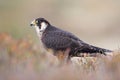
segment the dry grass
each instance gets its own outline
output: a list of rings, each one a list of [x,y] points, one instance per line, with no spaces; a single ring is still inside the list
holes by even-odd
[[[120,56],[119,52],[115,52],[116,55],[112,57],[102,57],[102,56],[98,58],[87,58],[73,59],[73,63],[71,64],[66,64],[61,66],[57,65],[57,61],[55,57],[51,56],[50,54],[46,54],[42,52],[41,48],[37,45],[33,44],[31,40],[29,38],[25,38],[20,40],[16,40],[11,37],[10,35],[3,33],[1,33],[0,36],[0,80],[120,80],[119,73],[120,75]]]

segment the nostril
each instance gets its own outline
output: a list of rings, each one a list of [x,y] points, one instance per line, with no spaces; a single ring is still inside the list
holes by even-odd
[[[30,24],[30,26],[33,26],[33,24]]]

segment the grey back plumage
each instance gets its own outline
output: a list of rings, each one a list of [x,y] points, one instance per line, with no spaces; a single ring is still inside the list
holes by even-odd
[[[86,43],[81,40],[77,37],[71,33],[60,29],[51,25],[48,21],[43,18],[38,18],[34,20],[33,20],[31,24],[31,26],[35,26],[36,30],[39,36],[41,32],[42,34],[42,35],[41,39],[43,44],[45,48],[52,49],[54,51],[63,51],[63,53],[66,49],[70,49],[69,56],[79,56],[79,54],[84,53],[92,54],[93,53],[100,53],[106,55],[106,52],[111,52],[113,51],[109,50],[93,46]]]
[[[48,48],[52,48],[54,50],[63,50],[63,51],[67,49],[65,48],[69,48],[71,49],[70,54],[70,56],[78,56],[78,54],[83,53],[87,53],[91,54],[94,53],[98,53],[105,54],[105,52],[112,52],[109,50],[93,46],[86,43],[81,40],[75,36],[73,34],[66,31],[64,31],[60,29],[50,25],[45,31],[42,36],[42,41],[44,45]]]

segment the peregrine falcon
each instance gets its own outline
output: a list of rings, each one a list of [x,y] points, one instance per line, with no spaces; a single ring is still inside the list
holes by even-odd
[[[94,54],[92,53],[96,54],[99,53],[104,55],[108,55],[106,54],[111,52],[113,51],[109,50],[93,46],[86,43],[81,40],[77,37],[71,33],[60,29],[50,24],[46,19],[42,18],[38,18],[34,20],[33,20],[30,25],[30,26],[34,26],[39,37],[45,48],[45,49],[49,51],[49,50],[53,52],[53,54],[59,58],[59,59],[64,58],[67,56],[67,60],[68,60],[72,57],[81,57],[80,55],[81,53]]]

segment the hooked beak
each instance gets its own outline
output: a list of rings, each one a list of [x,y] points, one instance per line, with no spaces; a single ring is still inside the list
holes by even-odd
[[[31,27],[36,25],[35,20],[33,20],[30,24]]]

